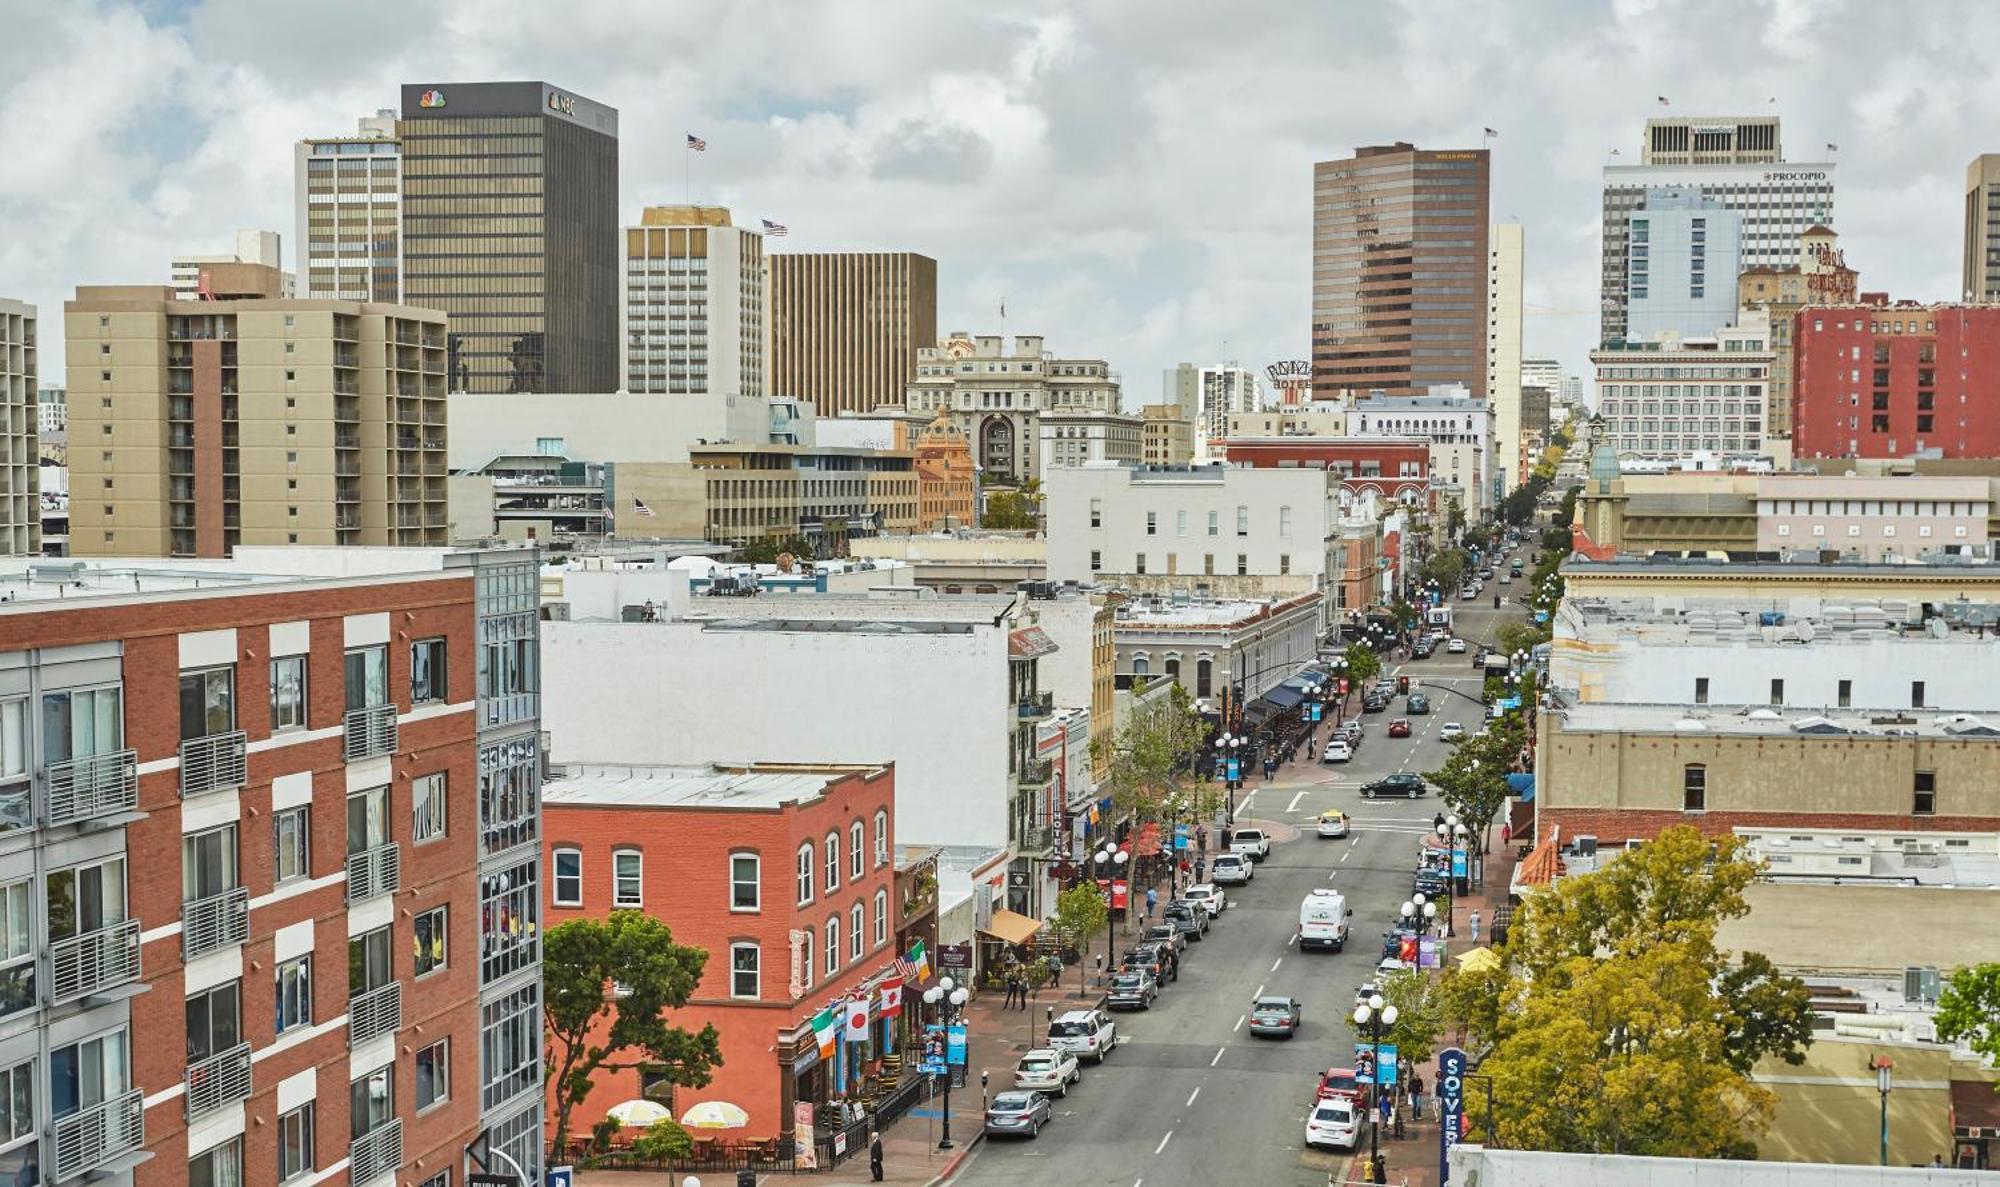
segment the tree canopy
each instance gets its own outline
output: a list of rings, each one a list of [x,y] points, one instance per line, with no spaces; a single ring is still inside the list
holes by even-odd
[[[1029,479],[1016,490],[996,490],[986,500],[986,506],[980,520],[980,527],[1001,530],[1034,531],[1041,527],[1042,498],[1039,482]]]
[[[1358,689],[1380,674],[1382,667],[1379,655],[1370,647],[1364,643],[1357,641],[1349,644],[1343,653],[1345,664],[1344,671],[1350,682],[1350,689]]]
[[[638,910],[621,910],[604,919],[574,919],[550,928],[544,936],[544,1008],[548,1046],[547,1075],[557,1086],[554,1144],[565,1145],[572,1109],[588,1097],[598,1072],[644,1068],[662,1072],[668,1083],[696,1087],[708,1084],[712,1067],[722,1064],[718,1034],[711,1025],[694,1034],[669,1024],[668,1011],[684,1007],[698,985],[707,960],[705,950],[675,943],[667,926]]]
[[[1175,682],[1165,700],[1136,706],[1125,728],[1117,734],[1104,764],[1108,771],[1106,784],[1117,812],[1130,814],[1141,823],[1162,821],[1170,816],[1197,819],[1215,811],[1214,791],[1195,778],[1195,768],[1208,733],[1206,725],[1195,710],[1184,687]]]
[[[1975,1051],[1993,1060],[2000,1060],[2000,963],[1987,962],[1955,969],[1947,980],[1939,1001],[1936,1022],[1939,1038],[1946,1041],[1967,1040]]]

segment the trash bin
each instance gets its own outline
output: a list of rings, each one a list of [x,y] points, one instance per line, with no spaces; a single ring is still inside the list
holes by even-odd
[[[752,1169],[739,1169],[736,1173],[736,1187],[757,1187],[757,1173]]]

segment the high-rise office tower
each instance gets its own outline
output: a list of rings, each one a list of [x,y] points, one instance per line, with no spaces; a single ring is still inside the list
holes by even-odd
[[[1494,465],[1500,472],[1487,478],[1489,489],[1497,485],[1502,493],[1523,483],[1528,469],[1527,447],[1522,428],[1522,395],[1521,378],[1523,314],[1524,231],[1518,222],[1494,223],[1489,230],[1487,337],[1487,397],[1494,407]],[[1492,489],[1480,492],[1482,505],[1496,497]]]
[[[1962,296],[1968,302],[2000,301],[2000,154],[1982,154],[1971,162],[1967,168],[1963,263],[1964,273]]]
[[[1607,166],[1603,171],[1600,340],[1608,345],[1634,337],[1629,322],[1630,219],[1652,189],[1672,188],[1714,201],[1740,215],[1740,268],[1794,264],[1800,237],[1813,226],[1833,224],[1835,166],[1830,162],[1784,163],[1776,117],[1650,121],[1640,164]],[[1717,277],[1717,289],[1734,279]],[[1685,144],[1676,129],[1687,128]]]
[[[1459,383],[1483,398],[1486,392],[1486,335],[1490,153],[1485,150],[1432,151],[1401,143],[1360,148],[1352,158],[1315,163],[1312,325],[1313,387],[1316,398],[1331,398],[1344,389],[1402,395],[1423,394],[1431,385]]]
[[[391,305],[277,298],[274,271],[255,265],[212,265],[204,268],[205,301],[178,301],[158,286],[84,286],[65,307],[70,406],[71,555],[214,557],[229,555],[239,544],[445,544],[445,317],[433,310]]]
[[[768,348],[763,234],[733,225],[726,207],[657,206],[644,209],[640,225],[625,228],[622,295],[623,355],[626,390],[638,393],[719,393],[760,397],[766,395],[765,371]]]
[[[450,381],[453,389],[474,392],[610,392],[619,382],[618,118],[616,110],[543,82],[404,85],[398,130],[403,160],[402,240],[404,301],[450,315]]]
[[[380,110],[374,116],[360,118],[356,136],[302,139],[295,147],[296,264],[301,295],[312,298],[393,303],[401,301],[401,150],[396,135],[396,111]]]
[[[38,446],[37,311],[34,305],[0,297],[0,555],[37,555],[41,549]]]
[[[170,282],[177,300],[201,300],[200,275],[203,267],[218,264],[253,264],[271,269],[279,276],[276,296],[287,297],[295,296],[295,276],[282,269],[282,236],[276,231],[238,230],[235,236],[235,247],[233,253],[187,253],[174,256],[170,266]]]
[[[809,400],[822,418],[902,404],[907,388],[917,375],[917,351],[937,345],[937,267],[934,259],[911,252],[787,253],[769,255],[770,327],[769,392]]]

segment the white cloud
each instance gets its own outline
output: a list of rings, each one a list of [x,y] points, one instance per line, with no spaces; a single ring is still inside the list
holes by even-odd
[[[395,0],[312,7],[215,0],[179,5],[0,1],[0,106],[0,291],[38,302],[53,323],[74,284],[161,280],[175,250],[223,248],[239,226],[291,233],[291,143],[300,136],[349,131],[356,116],[396,104],[403,81],[546,78],[621,109],[621,211],[682,198],[682,133],[693,129],[711,144],[693,163],[693,194],[793,228],[784,249],[909,248],[940,260],[942,326],[992,333],[1003,296],[1009,330],[1046,334],[1052,349],[1106,358],[1123,371],[1132,402],[1156,397],[1158,370],[1177,360],[1262,362],[1305,355],[1309,313],[1311,163],[1398,138],[1433,147],[1477,145],[1482,127],[1496,127],[1493,217],[1525,224],[1530,317],[1527,346],[1583,369],[1596,308],[1598,173],[1614,146],[1634,161],[1643,124],[1666,94],[1677,112],[1781,114],[1790,156],[1812,160],[1828,140],[1841,144],[1837,227],[1866,288],[1941,300],[1957,291],[1960,190],[1965,162],[1992,143],[1984,47],[2000,32],[2000,7],[1962,0],[1913,7],[1816,0],[1530,0],[1504,5],[1408,0],[1381,6],[1122,0],[1080,6],[1033,0],[974,7],[895,0],[749,6],[720,0],[567,4],[456,0],[414,8]]]

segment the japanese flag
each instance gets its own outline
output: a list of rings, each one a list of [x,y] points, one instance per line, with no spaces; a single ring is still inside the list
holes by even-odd
[[[865,998],[849,1000],[845,1006],[845,1037],[851,1042],[866,1042],[869,1037],[869,1004]]]

